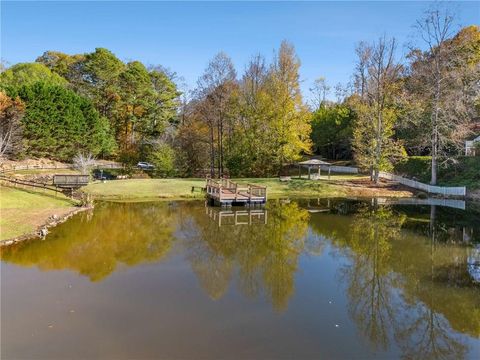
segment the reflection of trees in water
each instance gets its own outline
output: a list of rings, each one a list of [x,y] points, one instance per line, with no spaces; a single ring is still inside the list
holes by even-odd
[[[403,357],[410,359],[460,359],[464,358],[468,348],[457,335],[453,333],[448,320],[443,316],[422,303],[410,304],[402,310],[403,317],[400,324],[396,329],[397,330],[395,335],[398,345],[402,349]]]
[[[130,266],[145,262],[157,261],[166,255],[171,248],[172,240],[172,233],[175,227],[175,214],[168,209],[167,204],[160,203],[146,204],[100,204],[93,213],[82,213],[55,228],[44,241],[33,240],[2,249],[2,260],[25,266],[36,266],[43,270],[55,270],[70,269],[88,277],[93,281],[101,280],[113,272],[119,263]]]
[[[301,253],[321,255],[327,237],[338,253],[349,258],[352,263],[341,270],[342,280],[346,281],[350,315],[360,331],[376,348],[385,348],[394,340],[406,358],[463,358],[468,348],[453,330],[480,338],[480,292],[469,276],[466,265],[469,249],[455,242],[451,228],[441,221],[424,222],[416,220],[415,232],[405,225],[411,220],[387,207],[377,207],[373,204],[353,207],[334,204],[335,212],[347,215],[353,208],[356,213],[352,216],[317,213],[311,215],[295,203],[282,205],[276,201],[267,205],[268,224],[219,227],[205,215],[203,208],[180,202],[174,208],[165,203],[135,204],[100,204],[92,214],[84,213],[55,228],[45,241],[33,241],[2,249],[2,260],[25,266],[37,266],[43,270],[70,269],[97,281],[111,274],[119,264],[133,265],[161,259],[169,252],[174,237],[181,237],[185,246],[188,259],[203,289],[214,299],[222,298],[234,278],[242,292],[252,298],[264,294],[277,310],[284,311],[294,291],[294,279]]]
[[[352,266],[344,269],[343,275],[348,284],[347,292],[350,299],[349,310],[352,317],[359,326],[363,334],[377,347],[384,349],[389,345],[388,335],[390,330],[395,324],[395,306],[392,294],[394,290],[396,277],[390,270],[391,240],[398,236],[403,217],[393,216],[391,210],[387,208],[381,208],[377,210],[365,205],[354,217],[350,230],[350,237],[348,241],[348,245],[352,251]]]
[[[436,223],[436,206],[431,206],[430,221],[428,229],[429,244],[418,249],[423,260],[420,267],[412,268],[407,274],[404,295],[406,300],[403,305],[401,322],[402,326],[396,331],[396,337],[405,357],[410,358],[435,359],[459,359],[464,358],[468,348],[452,330],[450,323],[438,309],[436,303],[445,303],[452,300],[452,296],[439,296],[438,286],[441,294],[445,293],[442,288],[446,285],[455,288],[459,278],[465,277],[465,249],[449,246],[447,247],[437,243],[438,233],[445,234],[448,230],[444,223]],[[437,273],[451,272],[451,276],[441,279]],[[453,302],[449,304],[454,311],[459,310],[460,304]],[[418,302],[415,298],[421,298],[422,302]],[[422,272],[417,270],[422,267]]]
[[[257,297],[262,290],[272,303],[275,309],[281,311],[286,309],[288,302],[294,291],[294,276],[298,266],[298,259],[308,243],[309,248],[318,250],[318,246],[307,242],[308,212],[300,208],[297,203],[283,204],[276,202],[271,202],[267,205],[268,217],[267,224],[218,227],[215,221],[211,221],[203,212],[194,212],[191,219],[186,219],[181,226],[188,254],[188,258],[203,287],[212,298],[217,299],[224,294],[233,276],[234,270],[238,275],[240,288],[244,294],[250,297]]]
[[[440,231],[443,237],[448,228],[445,224],[437,224],[432,217],[432,225],[425,230],[429,237],[404,231],[402,227],[408,219],[388,208],[377,208],[373,205],[363,207],[351,218],[328,215],[319,217],[317,221],[313,221],[312,228],[330,239],[340,254],[351,258],[351,264],[342,269],[341,276],[347,283],[347,294],[349,298],[349,310],[360,331],[375,347],[386,348],[392,340],[399,346],[405,358],[461,358],[465,356],[467,347],[453,329],[478,337],[480,324],[479,293],[469,282],[465,282],[467,248],[452,244],[451,239],[442,244],[437,243],[436,237]]]

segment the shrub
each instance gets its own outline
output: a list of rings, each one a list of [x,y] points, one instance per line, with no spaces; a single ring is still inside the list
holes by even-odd
[[[154,149],[148,154],[147,158],[148,162],[149,162],[155,166],[153,173],[157,176],[164,177],[172,176],[174,173],[175,153],[172,147],[167,144],[159,144],[154,147]]]
[[[411,156],[395,164],[394,168],[394,172],[399,175],[411,178],[415,178],[420,181],[424,182],[430,180],[431,170],[431,156]]]

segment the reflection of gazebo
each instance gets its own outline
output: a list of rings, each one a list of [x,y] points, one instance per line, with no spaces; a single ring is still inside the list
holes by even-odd
[[[308,169],[308,179],[312,178],[311,177],[311,168],[317,168],[319,178],[321,174],[321,166],[328,166],[328,174],[330,178],[330,170],[331,164],[327,162],[320,160],[316,159],[312,159],[301,162],[297,163],[299,172],[299,179],[301,176],[301,167],[307,167]]]

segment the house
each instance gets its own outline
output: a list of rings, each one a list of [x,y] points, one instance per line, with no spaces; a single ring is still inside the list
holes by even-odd
[[[465,146],[465,155],[468,156],[473,156],[480,155],[477,143],[480,143],[480,136],[477,137],[470,141],[466,141]]]

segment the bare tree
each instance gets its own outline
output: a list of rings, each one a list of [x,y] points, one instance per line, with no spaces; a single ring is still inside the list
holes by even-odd
[[[426,11],[423,19],[417,21],[416,27],[423,41],[428,46],[428,54],[422,54],[427,56],[428,60],[422,70],[426,72],[424,79],[428,87],[430,97],[429,101],[431,106],[431,154],[432,158],[431,163],[431,185],[437,184],[437,175],[438,159],[441,136],[441,128],[445,123],[442,118],[442,102],[444,97],[446,86],[447,69],[450,61],[447,40],[452,36],[454,18],[448,10],[442,11],[437,7]]]
[[[312,101],[314,110],[317,110],[325,103],[327,94],[328,94],[331,88],[327,83],[325,77],[319,77],[314,81],[313,86],[309,89],[312,95]]]
[[[363,100],[366,95],[367,86],[368,68],[368,64],[370,60],[372,51],[371,46],[366,43],[362,41],[357,46],[355,50],[357,57],[357,63],[355,69],[354,81],[354,85],[358,93]]]
[[[96,164],[95,159],[91,153],[87,153],[79,152],[78,154],[74,156],[73,160],[73,164],[74,168],[78,170],[84,175],[88,174],[93,166]]]
[[[22,139],[22,128],[21,121],[24,111],[24,105],[20,99],[12,99],[3,92],[0,91],[0,157],[6,155],[13,155],[20,151]]]

